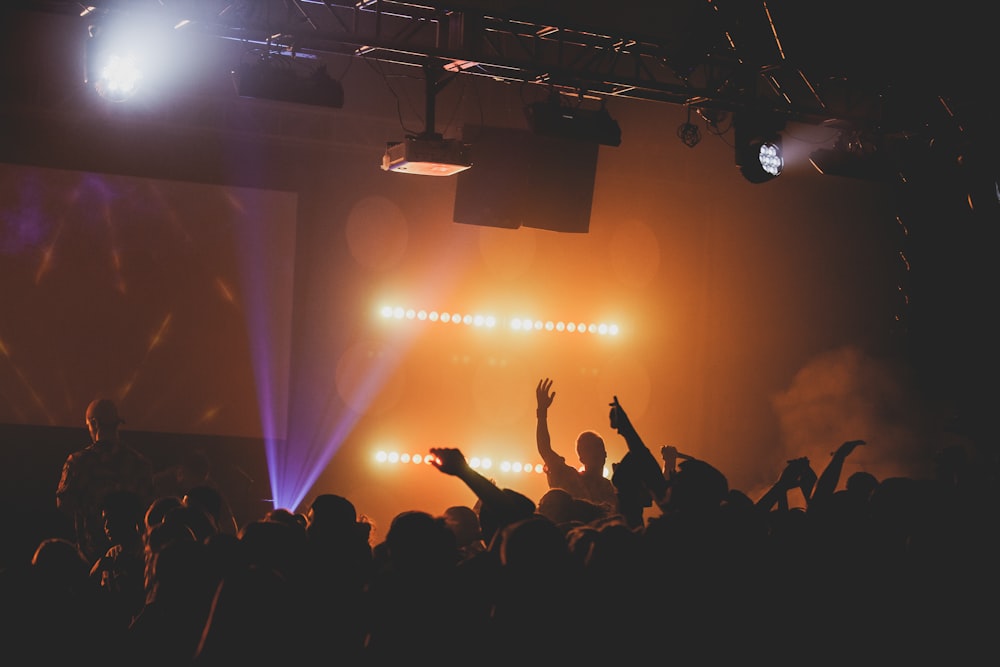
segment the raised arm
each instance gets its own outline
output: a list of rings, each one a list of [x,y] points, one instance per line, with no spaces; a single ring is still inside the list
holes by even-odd
[[[811,468],[808,458],[802,457],[795,459],[789,460],[778,479],[755,503],[756,507],[766,512],[770,511],[776,507],[780,510],[787,510],[789,506],[787,493],[792,489],[800,488],[807,504],[810,502],[810,495],[815,479],[815,474]]]
[[[630,452],[647,452],[649,451],[634,427],[624,410],[619,403],[617,396],[614,396],[610,406],[609,418],[611,427],[617,431],[624,438]]]
[[[550,436],[547,423],[547,411],[555,396],[555,391],[550,391],[553,381],[547,377],[538,382],[536,389],[536,400],[537,404],[536,415],[536,443],[538,454],[547,465],[559,456],[552,450]]]
[[[454,476],[462,480],[484,505],[488,504],[494,507],[501,508],[507,504],[507,498],[501,489],[495,485],[492,481],[479,473],[469,465],[464,455],[458,448],[431,448],[429,453],[436,458],[431,462],[438,470],[448,475]]]
[[[846,459],[854,450],[857,446],[866,444],[865,440],[851,440],[843,443],[836,451],[832,453],[830,461],[817,480],[813,493],[813,498],[823,500],[833,496],[842,474],[843,466]]]
[[[628,448],[628,452],[621,462],[632,469],[634,477],[639,480],[646,489],[658,503],[664,502],[669,484],[655,457],[642,440],[618,400],[616,395],[610,405],[609,421],[611,427],[616,430],[625,440]]]

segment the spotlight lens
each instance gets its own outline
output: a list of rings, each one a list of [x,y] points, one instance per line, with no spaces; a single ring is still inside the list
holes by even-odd
[[[783,165],[783,161],[779,149],[776,144],[770,143],[763,143],[760,147],[758,156],[761,166],[764,171],[772,176],[776,176],[780,175]]]

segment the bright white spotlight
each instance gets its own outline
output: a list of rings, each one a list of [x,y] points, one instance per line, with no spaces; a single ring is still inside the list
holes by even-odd
[[[119,54],[109,54],[99,68],[97,78],[94,82],[95,88],[102,97],[115,101],[124,101],[133,96],[137,90],[143,75],[136,58],[133,54]]]

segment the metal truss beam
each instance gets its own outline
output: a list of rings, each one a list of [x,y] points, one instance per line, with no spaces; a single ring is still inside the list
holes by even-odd
[[[440,68],[451,73],[544,86],[564,94],[593,99],[626,98],[726,111],[750,107],[792,120],[817,124],[833,118],[855,119],[855,111],[840,104],[809,78],[805,71],[784,61],[777,50],[761,48],[767,39],[759,34],[739,34],[729,28],[734,23],[714,16],[718,3],[707,2],[694,27],[668,16],[656,26],[633,26],[624,21],[610,22],[611,27],[598,29],[589,24],[602,21],[570,18],[568,12],[543,11],[551,4],[572,8],[572,3],[517,3],[497,1],[427,0],[418,3],[389,0],[97,0],[86,3],[49,1],[33,3],[51,10],[74,11],[95,22],[127,14],[157,15],[186,29],[277,50],[316,55],[339,54],[422,68]],[[601,11],[614,14],[614,2]]]

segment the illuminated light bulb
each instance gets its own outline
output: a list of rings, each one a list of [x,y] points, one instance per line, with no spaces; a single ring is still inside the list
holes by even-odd
[[[411,463],[418,465],[424,464],[424,457],[419,454],[415,454],[411,456]]]
[[[577,324],[577,331],[581,333],[586,333],[586,325],[582,322]]]
[[[419,310],[417,313],[417,319],[423,321],[427,319],[427,312],[424,310]]]
[[[511,468],[511,466],[510,462],[506,461],[504,461],[501,465],[500,467],[501,471],[505,472],[509,472]]]
[[[462,318],[462,322],[467,326],[472,324],[473,323],[473,319],[472,315],[468,314],[467,314]]]
[[[480,315],[476,315],[473,320],[474,325],[477,327],[481,327],[485,324],[485,320],[484,316]]]
[[[437,322],[439,318],[439,314],[435,311],[431,311],[428,316],[429,320],[433,322]]]
[[[493,464],[491,459],[487,457],[488,458],[482,458],[481,461],[481,465],[483,469],[491,469]]]
[[[568,332],[574,332],[576,329],[576,325],[571,322],[566,325],[566,327]]]
[[[440,314],[440,321],[446,323],[450,321],[450,314],[446,312]]]
[[[389,463],[397,463],[399,459],[399,454],[396,452],[392,452],[388,454],[388,459],[387,459]]]
[[[613,324],[609,326],[609,334],[615,336],[613,335],[618,335],[619,331],[619,329],[618,325],[614,324]]]
[[[555,327],[555,323],[551,321],[547,321],[544,326],[547,331],[553,331]]]
[[[393,316],[397,319],[401,319],[404,317],[405,313],[404,309],[401,307],[396,307],[393,311]]]
[[[456,324],[460,324],[464,321],[461,315],[457,313],[453,313],[452,316],[452,323]]]
[[[109,99],[121,101],[131,96],[136,90],[142,75],[134,57],[128,56],[111,55],[108,59],[107,64],[102,68],[95,86],[100,95]]]
[[[510,323],[510,328],[514,330],[520,330],[521,328],[521,322],[519,318],[513,318]]]
[[[408,463],[410,460],[410,455],[406,453],[402,453],[399,457],[400,462],[404,463]]]
[[[380,311],[382,316],[386,318],[392,317],[393,311],[391,306],[383,306]]]
[[[540,474],[544,472],[544,465],[539,463],[534,466],[534,472]]]
[[[541,330],[544,326],[542,320],[538,320],[534,322],[534,329],[537,330]]]
[[[597,327],[595,324],[591,323],[588,328],[589,333],[594,334],[592,333],[596,333],[597,329]]]
[[[411,320],[415,318],[416,316],[416,312],[414,309],[410,309],[406,311],[406,318]]]
[[[560,321],[556,323],[556,330],[561,332],[565,330],[566,329],[566,325],[564,322]]]
[[[376,452],[375,458],[376,462],[381,463],[385,463],[387,459],[387,454],[384,450],[380,450]]]
[[[486,321],[485,323],[488,328],[493,328],[496,324],[496,320],[495,316],[490,315],[492,316],[487,316]]]
[[[608,332],[608,328],[607,324],[603,323],[601,323],[598,327],[598,333],[601,335],[606,335]]]
[[[521,463],[517,462],[513,462],[511,465],[511,471],[516,473],[520,473],[522,471],[522,467]]]
[[[426,464],[430,464],[434,463],[437,457],[431,454],[426,454],[423,458],[423,462]]]

